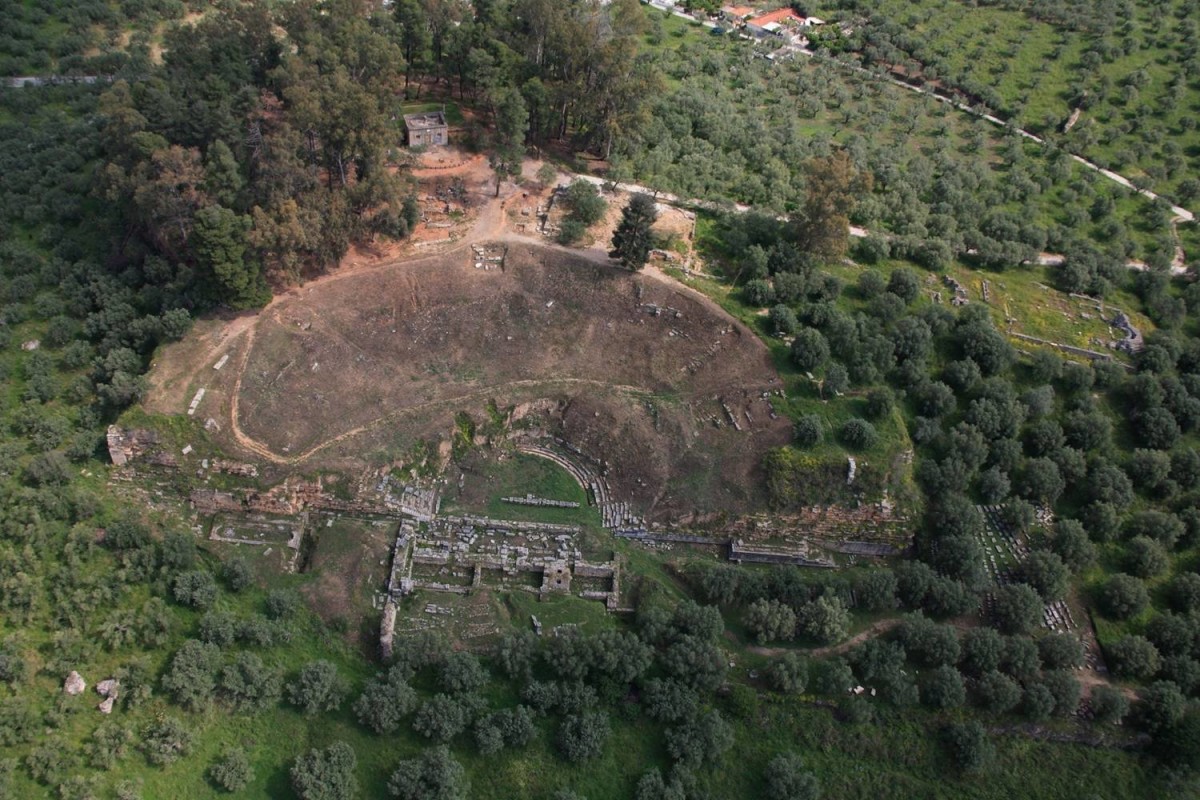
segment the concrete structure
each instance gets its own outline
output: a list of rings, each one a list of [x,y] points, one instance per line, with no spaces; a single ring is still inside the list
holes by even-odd
[[[444,145],[448,143],[448,127],[444,111],[429,112],[405,115],[404,120],[407,133],[407,142],[410,147],[434,145]]]

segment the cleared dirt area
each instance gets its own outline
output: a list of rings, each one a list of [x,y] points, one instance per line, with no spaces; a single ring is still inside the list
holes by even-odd
[[[613,486],[654,516],[745,510],[761,503],[759,467],[764,450],[787,441],[791,427],[782,415],[774,416],[771,399],[780,386],[765,347],[755,336],[704,299],[655,275],[634,275],[562,249],[509,240],[487,251],[506,252],[503,264],[482,262],[471,248],[312,285],[276,300],[237,341],[208,333],[189,346],[196,361],[231,356],[219,372],[206,365],[188,376],[165,358],[154,407],[177,412],[202,382],[207,392],[195,416],[220,423],[213,435],[230,449],[248,451],[271,463],[310,467],[384,462],[399,458],[418,441],[449,441],[458,411],[485,422],[489,400],[502,409],[518,408],[519,426],[562,437],[605,465]]]

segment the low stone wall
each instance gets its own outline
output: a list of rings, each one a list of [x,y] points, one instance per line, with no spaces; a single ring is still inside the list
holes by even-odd
[[[1013,332],[1011,335],[1022,340],[1056,348],[1068,353],[1081,356],[1086,357],[1092,360],[1105,361],[1110,361],[1114,360],[1112,354],[1088,349],[1051,341],[1025,334]]]
[[[709,545],[723,545],[728,543],[728,539],[719,539],[697,535],[650,531],[643,529],[619,529],[613,532],[616,537],[644,541],[666,542]]]

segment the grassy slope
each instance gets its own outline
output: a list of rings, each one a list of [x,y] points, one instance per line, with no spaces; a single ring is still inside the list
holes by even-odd
[[[1096,45],[1093,37],[1034,20],[1019,11],[980,7],[955,0],[879,0],[873,11],[904,25],[950,65],[952,70],[994,87],[1010,111],[1017,111],[1023,125],[1039,132],[1050,132],[1069,116],[1069,87],[1083,75],[1080,58]],[[1180,49],[1186,44],[1178,30],[1180,2],[1166,3],[1167,14],[1159,16],[1151,2],[1141,1],[1129,4],[1134,11],[1128,22],[1129,32],[1114,33],[1109,38],[1119,44],[1132,37],[1134,46],[1100,67],[1099,74],[1114,85],[1110,98],[1084,114],[1102,135],[1101,140],[1084,148],[1084,154],[1133,177],[1149,166],[1163,163],[1161,142],[1140,153],[1144,139],[1138,130],[1121,130],[1137,117],[1136,108],[1141,104],[1153,109],[1150,116],[1188,156],[1188,168],[1178,170],[1157,188],[1170,195],[1182,179],[1195,174],[1200,165],[1200,130],[1181,127],[1182,120],[1193,113],[1200,97],[1192,80],[1182,102],[1171,101],[1169,83],[1180,65],[1163,63],[1162,52]],[[1120,101],[1120,82],[1136,70],[1145,70],[1151,81],[1128,106]],[[1068,135],[1067,141],[1080,142],[1081,127]]]
[[[743,111],[766,115],[773,126],[791,129],[798,138],[822,140],[857,151],[864,146],[892,148],[888,160],[896,164],[911,156],[944,152],[959,160],[981,163],[1001,181],[1009,170],[1012,145],[999,128],[932,99],[846,69],[834,69],[812,59],[799,57],[772,65],[760,58],[746,58],[755,46],[737,37],[713,37],[707,28],[648,9],[651,19],[661,18],[665,36],[646,36],[643,49],[658,60],[670,92],[686,88],[698,68],[704,70],[706,52],[724,52],[732,63],[730,82],[721,97]],[[1078,195],[1080,182],[1088,182],[1100,194],[1113,198],[1116,206],[1113,216],[1126,227],[1129,238],[1142,252],[1167,235],[1145,219],[1146,205],[1130,192],[1097,177],[1087,169],[1069,160],[1052,186],[1030,198],[1039,223],[1067,223],[1064,201]],[[803,185],[799,179],[782,179],[793,165],[786,163],[787,154],[777,154],[766,173],[776,176],[769,184],[774,194],[791,197]],[[1048,171],[1044,147],[1021,140],[1013,151],[1032,176]],[[1105,237],[1090,220],[1080,226],[1103,246]],[[1025,213],[1021,203],[1013,200],[1003,210]],[[796,95],[818,99],[817,104],[796,102]],[[741,192],[736,200],[754,203],[756,199]],[[637,175],[653,186],[654,175]],[[725,153],[722,158],[739,159],[738,153]],[[764,165],[753,162],[746,167],[756,169]]]

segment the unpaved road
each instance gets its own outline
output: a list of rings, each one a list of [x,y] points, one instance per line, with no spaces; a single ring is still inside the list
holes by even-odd
[[[810,650],[802,651],[802,654],[816,658],[843,654],[866,641],[888,632],[899,626],[903,620],[899,618],[889,618],[878,621],[852,637],[838,644]],[[758,655],[773,657],[780,656],[789,652],[799,652],[792,648],[767,647],[759,646],[747,646],[749,651]]]

